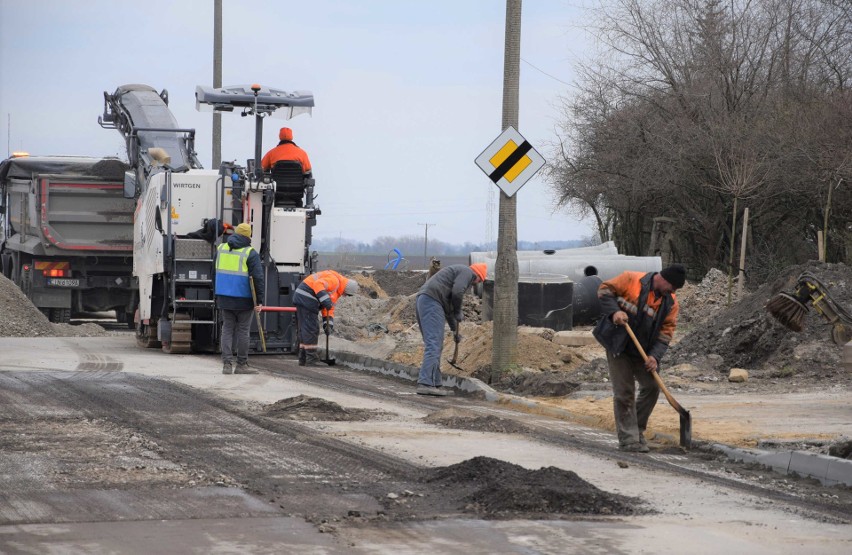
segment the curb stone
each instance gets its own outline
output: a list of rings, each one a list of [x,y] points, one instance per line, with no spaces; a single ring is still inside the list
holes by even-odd
[[[766,466],[779,473],[817,479],[824,485],[831,486],[842,484],[852,487],[852,460],[844,459],[797,450],[784,450],[776,451],[738,448],[722,444],[711,444],[710,448],[721,452],[733,461],[752,462]],[[560,418],[569,418],[591,427],[597,420],[561,408],[543,404],[531,399],[498,392],[477,378],[462,377],[443,373],[442,385],[469,393],[482,393],[487,401],[519,406],[539,414]],[[343,351],[333,351],[329,354],[353,369],[389,375],[417,383],[419,369],[411,366]],[[677,438],[666,438],[675,441]]]

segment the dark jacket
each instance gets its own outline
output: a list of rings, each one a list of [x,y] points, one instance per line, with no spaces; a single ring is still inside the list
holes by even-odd
[[[643,274],[636,272],[627,272],[601,284],[598,295],[601,308],[601,319],[593,330],[593,334],[600,344],[616,357],[624,353],[634,357],[641,357],[623,326],[617,326],[612,323],[612,315],[619,310],[628,313],[628,323],[648,356],[653,356],[659,363],[665,354],[674,332],[678,310],[678,304],[674,295],[668,295],[660,299],[656,310],[649,309],[648,300],[655,272]],[[653,316],[647,312],[654,312]],[[665,333],[660,333],[665,328]]]
[[[249,274],[253,279],[258,304],[264,304],[264,299],[265,285],[263,269],[260,258],[257,252],[253,250],[250,253],[246,262]],[[218,308],[228,310],[249,310],[253,309],[253,300],[250,298],[226,296],[227,295],[217,295],[216,298]],[[227,245],[233,249],[238,249],[250,246],[251,239],[242,235],[234,234],[228,238]]]
[[[427,280],[416,295],[426,295],[440,302],[443,308],[446,319],[452,331],[456,331],[456,326],[462,311],[462,305],[463,295],[476,279],[476,275],[469,266],[462,264],[457,264],[444,267]]]

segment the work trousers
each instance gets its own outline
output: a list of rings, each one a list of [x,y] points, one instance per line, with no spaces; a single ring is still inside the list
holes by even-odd
[[[236,346],[236,360],[237,364],[245,364],[248,359],[248,349],[249,345],[251,321],[253,310],[236,310],[222,309],[220,312],[223,322],[220,344],[223,362],[229,363],[233,361],[234,351],[234,346]]]
[[[308,351],[317,351],[319,332],[319,314],[317,308],[307,308],[297,304],[296,307],[296,312],[299,335],[299,348]]]
[[[438,387],[442,385],[442,376],[440,367],[444,338],[444,326],[446,319],[443,308],[440,302],[425,294],[417,295],[415,308],[417,320],[424,343],[424,353],[417,384]]]
[[[638,443],[644,440],[644,434],[650,416],[657,402],[660,391],[651,373],[646,370],[642,359],[625,354],[615,357],[607,351],[607,356],[610,378],[612,384],[615,422],[619,444],[623,446]],[[636,393],[635,382],[639,383],[638,396]]]

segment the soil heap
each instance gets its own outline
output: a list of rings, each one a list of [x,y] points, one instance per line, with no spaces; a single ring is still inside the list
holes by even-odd
[[[32,303],[15,284],[0,273],[0,337],[38,337],[42,336],[55,337],[95,336],[106,335],[106,331],[96,324],[89,323],[81,325],[57,324],[51,323],[45,315],[35,307]]]
[[[776,321],[765,309],[765,304],[778,292],[791,292],[800,273],[810,271],[828,287],[833,298],[848,310],[852,308],[852,270],[845,265],[813,262],[785,269],[773,283],[764,285],[729,305],[727,275],[712,268],[699,283],[687,283],[678,293],[681,315],[674,343],[663,361],[663,370],[676,374],[683,387],[691,382],[702,385],[701,391],[708,391],[707,384],[716,383],[716,389],[728,388],[727,373],[735,366],[749,371],[749,383],[735,386],[747,390],[790,391],[805,388],[852,385],[852,377],[840,368],[842,348],[832,342],[829,329],[819,315],[810,309],[803,333],[792,332]],[[522,329],[518,336],[519,368],[503,374],[500,383],[491,383],[490,369],[493,328],[491,322],[481,322],[481,300],[469,292],[465,297],[463,308],[466,318],[461,327],[462,338],[456,368],[444,365],[444,372],[480,378],[500,390],[525,395],[562,396],[581,386],[586,389],[608,387],[608,373],[603,349],[597,344],[580,347],[566,347],[552,342],[554,331],[545,328]],[[422,359],[423,347],[414,311],[415,294],[426,278],[423,272],[377,271],[352,275],[373,287],[376,295],[340,299],[337,332],[346,339],[363,344],[383,345],[380,357],[417,367]],[[448,331],[442,358],[449,359],[452,354],[453,344]]]

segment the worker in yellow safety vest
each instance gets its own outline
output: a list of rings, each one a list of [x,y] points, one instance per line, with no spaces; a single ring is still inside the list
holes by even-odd
[[[248,352],[252,311],[261,311],[264,298],[264,274],[259,255],[251,246],[252,227],[246,223],[240,223],[235,229],[233,234],[217,248],[215,284],[216,301],[222,318],[222,329],[220,343],[224,374],[255,374],[258,372],[248,366]],[[252,296],[250,277],[253,279],[257,300],[256,306]],[[236,367],[234,368],[234,350],[236,350]]]

